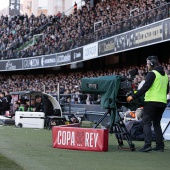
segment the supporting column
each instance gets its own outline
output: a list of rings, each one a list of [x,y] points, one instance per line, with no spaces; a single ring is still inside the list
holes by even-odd
[[[38,0],[32,0],[32,12],[36,17],[38,14]]]
[[[58,10],[57,12],[57,1],[55,0],[48,0],[51,2],[48,2],[47,15],[53,15],[57,14]]]

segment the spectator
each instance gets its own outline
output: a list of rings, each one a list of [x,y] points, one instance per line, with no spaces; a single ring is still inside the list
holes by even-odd
[[[42,101],[43,108],[43,112],[45,113],[45,116],[49,116],[53,115],[54,111],[52,103],[48,98],[47,96],[43,95],[43,101],[42,99],[43,103]]]
[[[126,77],[129,77],[129,70],[131,70],[136,67],[132,66],[121,69],[116,69],[118,68],[92,71],[82,72],[77,72],[66,74],[61,72],[56,74],[56,73],[48,75],[44,74],[44,76],[38,75],[8,75],[10,76],[4,75],[0,75],[0,89],[3,91],[23,91],[24,89],[32,91],[37,91],[44,92],[44,85],[46,88],[45,92],[52,95],[57,95],[57,90],[56,84],[60,83],[60,93],[61,99],[63,96],[63,102],[69,102],[70,99],[67,100],[68,96],[75,96],[76,100],[77,103],[84,104],[86,103],[86,99],[84,95],[82,94],[80,89],[81,85],[81,78],[86,77],[94,77],[112,75],[122,75]],[[145,78],[146,73],[146,69],[143,65],[139,67],[137,67],[138,71],[138,75],[134,76],[136,81],[138,79],[136,86],[136,89],[139,85],[139,82]],[[167,72],[170,64],[164,63],[162,65]]]
[[[75,1],[74,8],[74,14],[78,13],[77,12],[77,3]]]
[[[16,102],[15,100],[13,108],[14,109],[14,113],[17,111],[19,111],[20,104],[17,100]]]
[[[0,21],[1,26],[0,31],[1,40],[0,41],[0,48],[1,52],[0,55],[1,59],[19,58],[36,56],[40,55],[44,55],[66,51],[96,41],[100,40],[119,33],[125,32],[131,29],[135,29],[141,26],[155,22],[163,19],[167,17],[167,9],[165,1],[161,1],[161,4],[157,4],[153,1],[141,1],[138,3],[135,1],[111,1],[108,0],[104,1],[100,1],[93,7],[90,6],[90,1],[86,2],[84,6],[80,9],[77,8],[77,3],[75,2],[74,8],[74,12],[68,16],[64,15],[61,15],[60,11],[58,11],[57,15],[51,16],[46,16],[42,13],[40,16],[36,17],[33,14],[30,18],[26,15],[16,16],[15,17],[1,16]],[[102,28],[95,32],[94,31],[94,23],[99,21],[103,22]],[[37,34],[44,34],[36,39],[36,43],[32,46],[30,46],[33,36]],[[25,51],[25,44],[27,49]],[[134,11],[131,13],[128,11]],[[159,9],[154,9],[157,7]]]
[[[86,103],[87,104],[89,105],[90,103],[91,105],[93,100],[91,95],[89,94],[87,94]]]
[[[10,94],[11,93],[7,90],[6,92],[5,90],[5,97],[7,98],[8,104],[8,108],[10,111],[10,108],[12,97]]]
[[[58,19],[62,18],[61,17],[61,12],[59,10],[57,14]]]
[[[35,112],[42,112],[43,110],[42,101],[42,97],[40,95],[36,95],[35,98],[35,107],[34,105],[35,109]]]
[[[9,110],[8,105],[7,97],[6,99],[5,97],[5,93],[4,92],[0,92],[0,115],[4,115],[5,113],[5,111]]]
[[[38,95],[36,96],[35,97],[35,109],[36,107],[35,111],[38,112],[44,112],[46,117],[47,116],[53,115],[53,110],[54,112],[53,106],[51,102],[48,98],[47,96],[43,95],[43,97]]]
[[[93,102],[95,103],[93,104],[100,104],[101,100],[101,95],[97,95],[97,100]]]

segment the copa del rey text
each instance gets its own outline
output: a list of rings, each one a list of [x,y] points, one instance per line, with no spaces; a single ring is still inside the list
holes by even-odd
[[[73,131],[58,131],[57,140],[56,140],[58,145],[63,145],[67,146],[65,145],[74,146],[79,146],[80,144],[80,143],[86,147],[88,147],[92,148],[97,146],[98,137],[99,135],[98,133],[90,132],[85,132],[83,136],[77,136],[79,137],[75,136],[78,135]],[[80,138],[79,140],[75,140],[79,138]],[[81,140],[82,139],[84,140]]]

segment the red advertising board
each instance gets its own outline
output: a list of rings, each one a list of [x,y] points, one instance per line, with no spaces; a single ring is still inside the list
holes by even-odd
[[[108,151],[108,130],[104,129],[85,128],[74,127],[60,126],[54,126],[52,129],[52,133],[53,147],[56,148],[69,149],[78,150],[97,151]]]

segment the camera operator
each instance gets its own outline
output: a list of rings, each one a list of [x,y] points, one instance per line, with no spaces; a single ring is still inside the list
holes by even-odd
[[[126,98],[129,103],[130,101],[140,97],[141,95],[145,94],[144,108],[143,111],[143,127],[145,143],[144,145],[139,151],[143,152],[147,152],[152,150],[159,151],[164,151],[164,147],[163,136],[160,124],[161,119],[164,111],[166,107],[167,99],[167,95],[169,91],[169,86],[168,77],[165,73],[162,66],[159,65],[158,57],[154,56],[149,56],[146,60],[147,62],[148,74],[146,75],[145,82],[142,87],[142,88],[137,91],[138,92]],[[152,134],[151,127],[153,121],[153,125],[156,137],[156,147],[152,148],[151,146],[152,138]]]

